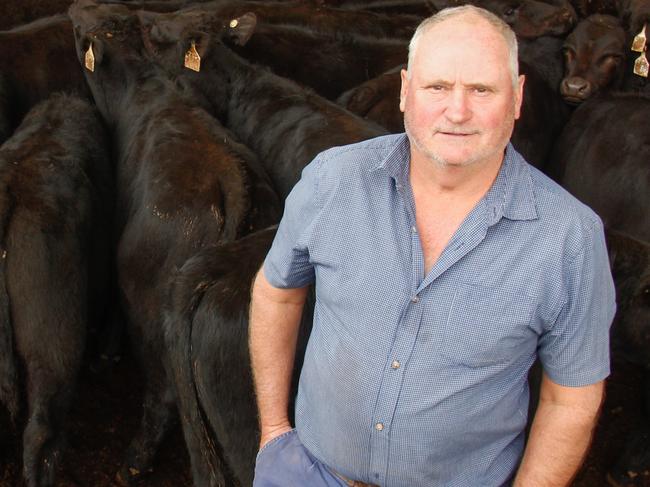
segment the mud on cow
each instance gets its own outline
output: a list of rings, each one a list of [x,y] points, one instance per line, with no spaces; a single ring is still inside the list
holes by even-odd
[[[99,262],[107,262],[107,255],[98,255],[108,238],[102,231],[110,225],[110,172],[104,128],[93,108],[84,101],[68,96],[56,95],[32,109],[14,135],[0,148],[0,354],[0,403],[6,406],[18,429],[27,420],[22,434],[24,479],[29,487],[52,485],[64,442],[65,423],[84,349],[89,308],[93,296],[89,294],[94,279],[103,280],[96,272]]]
[[[117,256],[118,279],[124,308],[128,318],[128,335],[144,374],[143,414],[139,428],[127,451],[117,479],[125,483],[150,470],[157,449],[175,418],[175,393],[169,376],[163,337],[163,311],[169,293],[170,277],[188,258],[205,246],[235,239],[254,229],[278,221],[279,202],[251,152],[240,143],[202,108],[202,100],[191,96],[191,91],[182,93],[146,59],[138,17],[126,7],[115,5],[98,5],[91,1],[79,1],[71,6],[69,13],[74,25],[77,55],[83,67],[93,52],[93,69],[83,68],[95,101],[112,131],[118,185],[117,198],[118,241]]]

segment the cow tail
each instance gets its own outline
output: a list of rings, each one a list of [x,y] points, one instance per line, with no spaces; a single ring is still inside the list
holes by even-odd
[[[210,485],[226,485],[226,467],[219,452],[220,446],[209,425],[209,421],[203,409],[196,380],[196,368],[199,364],[194,361],[193,344],[193,329],[196,310],[198,309],[205,294],[208,283],[200,283],[190,296],[185,295],[184,303],[179,303],[178,296],[174,296],[172,300],[176,306],[169,317],[167,329],[168,348],[179,400],[181,404],[184,425],[197,443],[205,464],[210,468]],[[184,287],[177,282],[175,286],[178,293]]]
[[[0,404],[4,404],[9,413],[11,421],[15,424],[20,407],[18,388],[18,376],[14,346],[13,329],[11,317],[10,302],[7,287],[7,278],[6,267],[7,257],[6,235],[14,205],[10,197],[6,195],[0,203]]]

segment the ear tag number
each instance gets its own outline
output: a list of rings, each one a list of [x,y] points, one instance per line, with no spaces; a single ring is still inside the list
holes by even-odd
[[[95,58],[92,47],[92,43],[91,42],[85,54],[85,66],[90,72],[94,72],[95,66]]]
[[[194,40],[191,40],[191,46],[185,54],[184,67],[191,70],[198,72],[200,71],[201,58],[196,49]]]
[[[634,74],[646,78],[648,77],[650,65],[646,58],[645,53],[641,53],[641,55],[635,60],[634,67]]]
[[[647,39],[645,33],[646,29],[646,25],[645,23],[640,33],[636,35],[632,43],[631,50],[637,52],[644,52],[645,50]]]

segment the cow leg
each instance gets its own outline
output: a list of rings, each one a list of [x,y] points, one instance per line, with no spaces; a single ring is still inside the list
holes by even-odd
[[[150,387],[146,392],[143,402],[143,411],[139,430],[126,452],[124,463],[117,474],[116,481],[122,485],[129,485],[144,474],[151,471],[154,457],[167,432],[171,429],[177,419],[174,396],[169,386],[166,385],[154,392]]]
[[[38,372],[34,375],[30,374],[28,393],[29,412],[27,422],[23,435],[23,467],[25,482],[28,487],[43,487],[53,485],[56,468],[59,462],[64,443],[63,428],[65,419],[72,397],[72,387],[65,384],[74,384],[73,377],[62,380]]]

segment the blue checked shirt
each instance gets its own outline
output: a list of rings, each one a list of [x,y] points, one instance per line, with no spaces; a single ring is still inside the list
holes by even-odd
[[[296,407],[296,424],[301,441],[314,456],[346,477],[390,487],[447,486],[471,487],[507,485],[522,456],[529,392],[526,373],[537,356],[551,380],[564,386],[582,386],[600,381],[609,374],[609,327],[616,309],[601,221],[592,211],[526,162],[510,145],[493,186],[462,223],[429,273],[425,276],[423,255],[415,224],[414,202],[408,177],[409,144],[402,133],[325,151],[307,166],[287,200],[284,216],[264,266],[265,276],[275,287],[290,288],[316,283],[315,319],[301,375]]]

